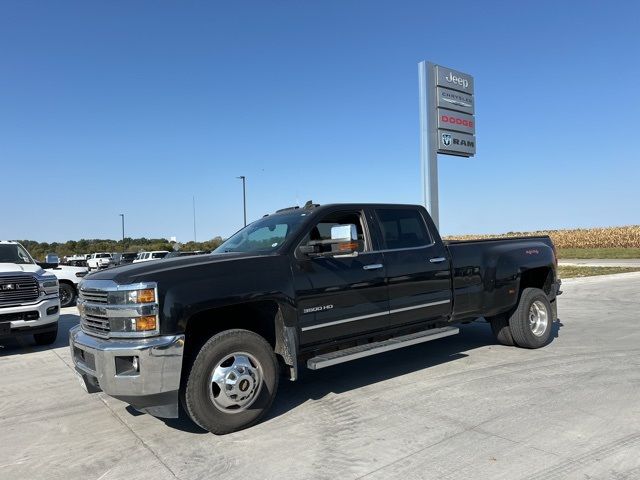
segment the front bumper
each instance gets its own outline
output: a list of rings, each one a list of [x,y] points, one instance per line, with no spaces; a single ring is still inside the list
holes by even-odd
[[[41,333],[54,330],[59,319],[60,304],[59,299],[56,297],[42,300],[34,304],[0,308],[0,322],[10,322],[11,326],[9,336],[24,334]]]
[[[184,348],[184,335],[176,335],[134,339],[102,339],[86,334],[77,326],[70,330],[70,345],[71,353],[76,370],[89,393],[101,391],[113,397],[128,403],[138,410],[144,411],[158,417],[178,418],[178,396]],[[132,357],[137,357],[138,371],[125,370],[122,366]]]

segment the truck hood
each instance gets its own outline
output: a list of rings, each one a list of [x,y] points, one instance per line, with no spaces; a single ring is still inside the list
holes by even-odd
[[[119,284],[124,284],[135,283],[143,281],[155,281],[157,277],[172,271],[175,271],[187,268],[195,268],[208,265],[230,262],[245,262],[251,259],[260,258],[267,256],[272,256],[272,254],[261,254],[249,253],[231,252],[220,254],[209,254],[156,260],[125,265],[96,272],[87,275],[83,278],[94,280],[112,280]]]
[[[39,266],[35,264],[26,264],[4,263],[0,263],[0,273],[20,273],[25,272],[30,273],[43,274],[43,269]]]

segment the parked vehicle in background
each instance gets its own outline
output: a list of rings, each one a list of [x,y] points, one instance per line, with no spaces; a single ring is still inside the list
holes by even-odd
[[[89,392],[101,391],[159,417],[177,417],[179,400],[195,424],[220,435],[253,425],[267,412],[276,394],[281,368],[286,378],[296,381],[300,367],[316,370],[371,355],[456,334],[457,325],[481,318],[488,320],[499,344],[538,349],[551,341],[560,290],[555,249],[548,236],[452,242],[443,242],[428,212],[421,205],[343,204],[320,206],[309,203],[303,208],[288,208],[255,221],[228,239],[213,254],[97,272],[81,282],[79,305],[80,323],[69,332],[72,359]]]
[[[137,257],[137,253],[133,252],[128,252],[124,253],[116,253],[112,254],[112,257],[109,263],[109,267],[114,267],[133,263],[133,261]]]
[[[44,345],[53,343],[57,337],[59,313],[60,309],[58,281],[55,276],[38,266],[23,246],[17,242],[9,241],[0,241],[0,339],[25,335],[33,335],[37,344]]]
[[[77,299],[78,293],[78,285],[82,279],[88,272],[87,267],[79,267],[60,264],[57,255],[47,255],[44,262],[35,262],[47,272],[55,275],[59,283],[59,295],[61,308],[65,308],[73,305]]]
[[[111,253],[102,252],[100,253],[95,253],[91,254],[87,260],[87,265],[89,272],[96,270],[107,268],[112,257]]]
[[[158,260],[163,258],[170,253],[167,251],[152,251],[150,252],[142,252],[138,253],[136,257],[132,263],[137,263]]]
[[[86,267],[87,265],[87,255],[83,254],[79,255],[68,256],[63,258],[64,262],[63,263],[67,265],[81,267]]]

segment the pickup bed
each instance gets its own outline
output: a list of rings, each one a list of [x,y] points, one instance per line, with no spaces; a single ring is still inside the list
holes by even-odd
[[[307,205],[303,208],[282,209],[243,228],[211,254],[119,267],[88,275],[81,283],[78,303],[81,324],[70,331],[70,345],[75,367],[89,392],[103,391],[157,417],[177,417],[179,400],[193,422],[219,435],[257,423],[273,402],[281,374],[295,381],[303,368],[314,370],[382,352],[457,334],[459,324],[481,318],[487,319],[499,343],[535,349],[549,343],[557,314],[556,297],[560,292],[555,251],[549,236],[444,243],[425,208],[413,205],[363,204]]]

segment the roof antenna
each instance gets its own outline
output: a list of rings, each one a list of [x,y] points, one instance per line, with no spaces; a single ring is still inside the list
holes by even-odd
[[[303,208],[306,210],[308,210],[314,208],[314,205],[312,200],[308,200],[305,204]]]

